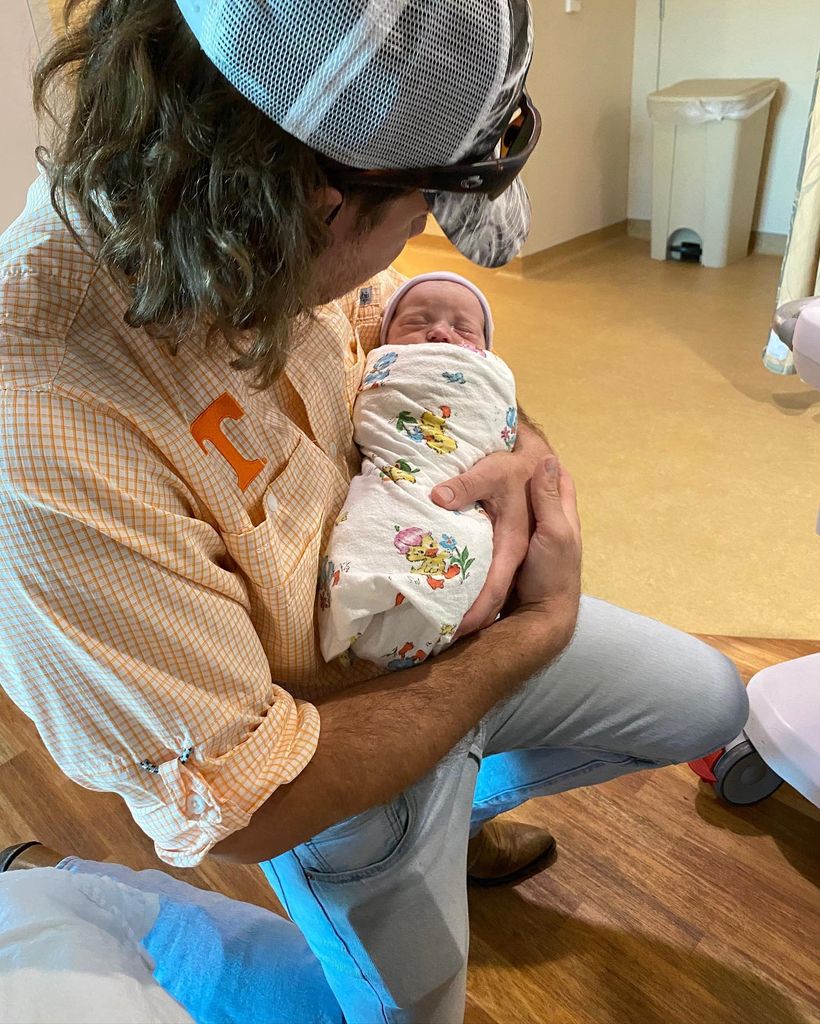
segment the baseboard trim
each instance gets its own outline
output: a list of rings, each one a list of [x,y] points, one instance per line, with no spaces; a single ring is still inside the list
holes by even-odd
[[[750,253],[783,257],[785,253],[787,244],[787,235],[775,233],[753,231],[750,240]],[[627,223],[627,232],[630,237],[648,241],[651,240],[651,220],[630,218]]]
[[[651,240],[651,221],[631,218],[585,234],[546,249],[517,258],[503,268],[504,272],[522,276],[535,272],[556,261],[569,259],[597,245],[626,235],[630,237],[646,241]],[[752,232],[750,247],[750,253],[782,257],[786,252],[787,236],[779,233]],[[412,245],[432,251],[456,255],[452,244],[445,236],[426,232],[412,240]]]
[[[635,219],[630,218],[627,222],[627,232],[630,237],[647,241],[651,240],[651,220]]]
[[[602,243],[625,236],[627,232],[627,221],[623,220],[550,247],[515,259],[505,269],[515,273],[528,274],[541,269],[559,260],[564,260],[578,255]]]
[[[624,220],[580,236],[544,250],[516,258],[504,267],[500,268],[500,272],[518,276],[525,276],[537,271],[557,260],[565,260],[587,251],[593,246],[627,235],[627,221]],[[445,252],[456,256],[456,251],[450,241],[443,235],[425,233],[412,239],[411,246],[433,252]]]
[[[761,232],[752,232],[752,252],[758,254],[784,257],[787,248],[788,236],[784,234]]]

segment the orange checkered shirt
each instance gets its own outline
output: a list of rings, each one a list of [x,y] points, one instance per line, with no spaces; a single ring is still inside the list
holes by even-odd
[[[361,380],[365,352],[377,342],[383,301],[404,279],[389,270],[351,296],[322,308],[294,348],[284,374],[268,392],[253,392],[247,375],[229,368],[226,350],[206,353],[187,343],[174,358],[160,342],[124,324],[125,296],[107,273],[79,246],[52,208],[44,176],[30,190],[25,211],[0,239],[0,593],[0,683],[33,722],[63,773],[88,788],[121,795],[163,860],[176,866],[195,866],[215,843],[246,825],[255,809],[308,765],[319,739],[319,714],[310,701],[376,673],[368,664],[356,675],[323,663],[316,644],[315,595],[321,553],[360,461],[352,436],[351,407]],[[76,210],[70,216],[88,249],[95,241]]]

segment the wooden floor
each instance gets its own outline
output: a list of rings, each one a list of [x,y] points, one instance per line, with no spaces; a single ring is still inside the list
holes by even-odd
[[[472,939],[467,1022],[477,1024],[819,1024],[820,1015],[820,811],[786,785],[761,805],[731,809],[720,804],[686,767],[673,767],[531,802],[516,812],[522,820],[548,825],[558,838],[560,855],[551,869],[515,888],[471,892]],[[141,868],[158,866],[149,843],[135,828],[117,797],[86,792],[62,777],[50,761],[28,721],[0,695],[0,847],[33,836],[62,851]],[[260,872],[207,861],[197,871],[171,873],[195,884],[276,909],[277,905]],[[763,666],[820,650],[820,642],[704,637],[734,658],[746,678]]]

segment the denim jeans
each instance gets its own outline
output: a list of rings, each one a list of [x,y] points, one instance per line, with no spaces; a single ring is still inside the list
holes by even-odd
[[[337,824],[289,852],[260,866],[319,960],[348,1024],[456,1024],[463,1019],[469,931],[466,892],[467,841],[487,820],[532,798],[609,781],[627,773],[684,762],[715,750],[739,734],[746,722],[748,707],[745,690],[732,663],[716,650],[680,631],[596,599],[583,598],[575,637],[561,657],[485,717],[431,772],[392,801]]]
[[[112,878],[132,891],[157,894],[160,907],[152,927],[140,942],[154,962],[153,978],[201,1024],[344,1024],[342,1014],[317,961],[297,927],[271,911],[192,886],[158,870],[135,871],[122,865],[66,857],[57,867],[68,872]]]

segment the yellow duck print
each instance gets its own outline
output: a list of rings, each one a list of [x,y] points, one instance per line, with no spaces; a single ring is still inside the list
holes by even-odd
[[[458,446],[457,441],[446,433],[447,425],[446,421],[451,415],[451,410],[449,406],[441,406],[441,417],[429,411],[423,411],[420,421],[416,419],[411,413],[405,411],[400,413],[397,419],[397,429],[409,436],[411,440],[417,443],[426,443],[429,448],[438,454],[443,455],[449,454],[457,450]]]
[[[427,410],[423,413],[421,419],[421,430],[423,438],[428,447],[440,455],[449,454],[457,450],[458,445],[455,439],[446,434],[446,419],[450,414],[450,408],[445,406],[442,410],[443,416],[437,416]]]
[[[397,482],[404,480],[410,483],[417,483],[417,478],[415,474],[420,471],[410,465],[406,460],[400,459],[394,465],[386,466],[380,470],[382,477]]]
[[[433,589],[441,589],[444,585],[443,580],[435,579],[436,576],[443,576],[446,580],[458,575],[460,569],[456,566],[448,565],[449,558],[447,553],[440,550],[431,533],[425,533],[421,539],[420,544],[409,546],[406,552],[406,558],[411,564],[411,573],[427,576],[428,585]]]
[[[395,547],[410,564],[412,574],[425,577],[430,588],[436,590],[443,588],[445,583],[461,575],[466,580],[470,568],[474,561],[470,556],[466,545],[459,550],[455,537],[444,534],[438,542],[429,530],[416,526],[402,528],[396,524],[396,532],[393,542]],[[396,606],[403,603],[405,596],[399,593],[396,598]]]

